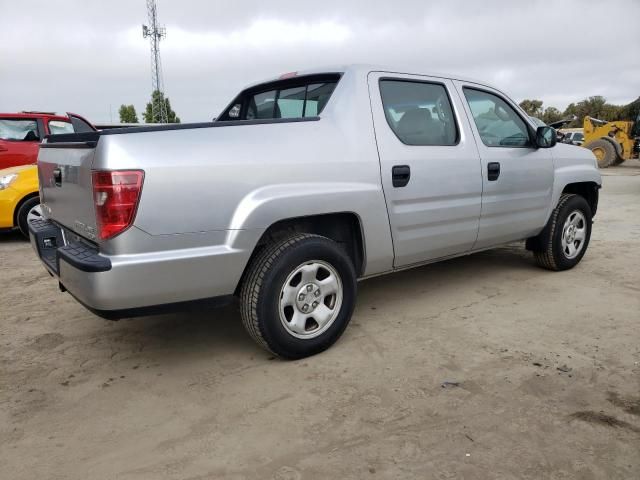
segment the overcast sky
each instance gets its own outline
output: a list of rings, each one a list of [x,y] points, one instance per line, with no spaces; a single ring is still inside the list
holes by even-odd
[[[612,103],[627,103],[640,96],[640,0],[493,1],[369,0],[329,0],[319,1],[289,0],[158,0],[159,21],[167,27],[167,37],[161,44],[165,90],[182,121],[207,121],[217,114],[245,84],[286,72],[327,65],[362,63],[408,66],[419,72],[448,72],[484,80],[501,88],[518,101],[534,97],[563,110],[568,103],[593,95],[603,95]],[[146,22],[146,0],[31,0],[26,2],[0,0],[0,111],[43,110],[78,112],[94,122],[118,121],[119,104],[134,104],[139,114],[149,98],[151,89],[149,42],[142,38],[141,25]]]

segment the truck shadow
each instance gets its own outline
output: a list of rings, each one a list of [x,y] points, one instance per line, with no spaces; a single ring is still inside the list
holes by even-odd
[[[186,363],[197,357],[233,358],[241,364],[246,362],[239,358],[260,360],[273,359],[272,355],[256,346],[242,326],[237,302],[226,307],[193,313],[169,314],[129,319],[99,324],[95,318],[89,323],[93,332],[86,332],[97,341],[96,347],[103,346],[112,351],[114,360],[134,357],[147,362],[162,364]],[[384,315],[370,315],[369,311],[385,305],[392,310],[402,310],[407,303],[419,301],[423,302],[453,291],[471,293],[484,286],[494,284],[496,279],[511,275],[522,276],[536,270],[530,255],[521,245],[511,245],[497,249],[370,279],[359,283],[359,295],[353,322],[365,325],[372,332],[383,330],[388,320]],[[347,340],[354,329],[350,327],[345,334]]]

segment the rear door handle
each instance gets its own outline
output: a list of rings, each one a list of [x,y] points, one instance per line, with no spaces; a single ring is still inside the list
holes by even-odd
[[[497,180],[500,174],[500,163],[498,162],[489,162],[487,165],[487,169],[488,179],[489,181],[493,181]]]
[[[401,165],[397,166],[392,166],[392,183],[394,187],[403,187],[407,185],[410,179],[410,167],[407,165]]]

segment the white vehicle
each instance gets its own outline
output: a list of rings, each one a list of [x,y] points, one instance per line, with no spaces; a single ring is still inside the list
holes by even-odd
[[[356,280],[472,253],[523,239],[542,267],[556,271],[574,267],[587,251],[601,180],[592,152],[557,143],[554,128],[538,126],[503,92],[483,83],[454,76],[415,73],[375,67],[353,66],[285,75],[244,89],[213,123],[129,128],[49,137],[42,145],[38,160],[44,220],[30,222],[32,244],[49,272],[79,301],[100,315],[115,318],[183,306],[188,303],[239,297],[243,323],[257,343],[283,358],[298,358],[318,353],[334,343],[348,325],[356,300]]]
[[[584,137],[583,128],[577,129],[565,129],[561,130],[563,137],[562,142],[565,143],[580,146],[582,146],[584,142]]]

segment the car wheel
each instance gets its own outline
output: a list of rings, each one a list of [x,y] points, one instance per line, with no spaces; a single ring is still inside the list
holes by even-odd
[[[41,218],[42,214],[39,197],[34,197],[24,202],[20,207],[16,215],[17,225],[22,234],[29,239],[28,221],[32,219]]]
[[[573,194],[563,194],[552,214],[547,226],[541,235],[542,245],[540,251],[534,251],[534,256],[537,264],[544,268],[556,271],[567,270],[578,264],[586,252],[590,239],[592,224],[592,217],[591,210],[586,200],[581,196]]]
[[[599,168],[606,168],[612,165],[618,157],[615,147],[608,140],[598,139],[585,146],[592,151],[596,157]]]
[[[251,264],[241,288],[241,315],[245,328],[257,343],[277,356],[288,359],[297,359],[316,354],[327,349],[339,338],[349,323],[354,307],[357,288],[355,269],[349,256],[339,244],[325,237],[308,234],[298,234],[268,245]]]

